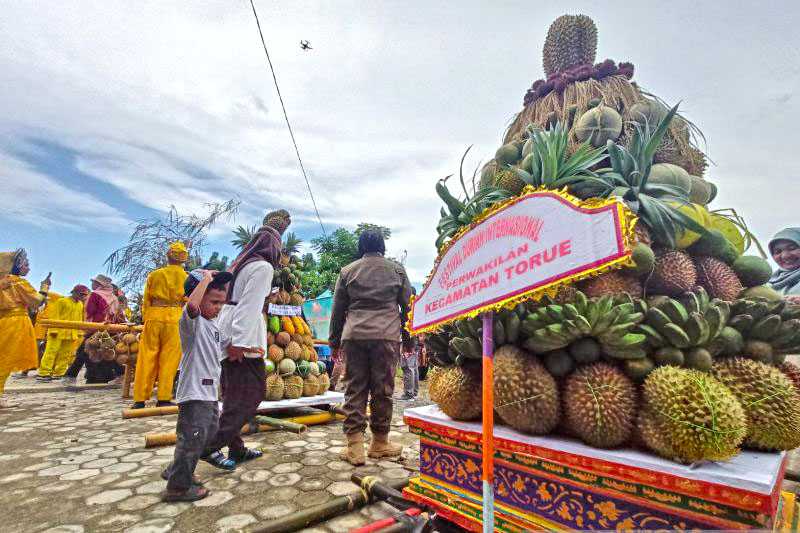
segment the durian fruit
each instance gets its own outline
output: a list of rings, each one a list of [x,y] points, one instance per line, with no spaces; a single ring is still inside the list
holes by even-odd
[[[778,366],[779,370],[790,380],[795,387],[796,391],[800,394],[800,367],[790,362],[787,361]]]
[[[478,363],[461,366],[454,365],[443,369],[436,379],[435,392],[431,397],[438,405],[442,411],[454,420],[475,420],[481,417],[481,394],[482,388],[481,367]]]
[[[713,375],[728,387],[743,405],[748,422],[748,430],[745,446],[752,448],[771,451],[776,450],[791,450],[800,446],[800,398],[791,380],[777,368],[745,358],[727,358],[715,362],[712,371]]]
[[[435,365],[430,368],[427,375],[429,397],[431,401],[437,404],[439,403],[439,380],[445,373],[445,369],[441,366]]]
[[[494,406],[497,413],[507,424],[521,432],[543,435],[552,431],[560,420],[560,407],[558,389],[554,379],[536,357],[512,345],[506,345],[496,351],[494,359]]]
[[[737,258],[732,265],[733,271],[745,287],[755,287],[767,283],[773,274],[772,268],[768,262],[759,256],[749,256],[745,255]]]
[[[285,387],[284,398],[289,399],[295,399],[299,398],[303,395],[304,385],[304,380],[300,375],[294,374],[283,379]]]
[[[273,344],[268,347],[268,353],[267,358],[277,364],[285,357],[284,351],[280,346]]]
[[[266,377],[266,399],[270,401],[274,401],[282,399],[284,396],[284,381],[282,377],[277,374],[272,374]]]
[[[288,346],[291,341],[291,335],[284,331],[280,331],[275,337],[275,343],[279,346],[285,348]]]
[[[288,343],[285,352],[287,357],[295,361],[301,360],[303,354],[303,350],[301,349],[300,345],[293,341]]]
[[[566,423],[571,433],[580,437],[587,445],[603,448],[612,448],[625,443],[629,438],[634,426],[637,404],[636,389],[632,381],[616,367],[606,363],[597,363],[581,367],[567,378],[562,390],[562,402]]]
[[[321,372],[317,379],[319,383],[318,394],[323,394],[329,390],[330,386],[330,378],[326,372]]]
[[[736,455],[747,432],[747,420],[743,409],[736,397],[725,385],[710,375],[700,371],[669,366],[662,366],[652,371],[646,379],[642,388],[642,402],[638,426],[639,436],[646,446],[663,457],[685,463],[691,463],[704,460],[723,461]]]
[[[600,105],[590,109],[581,115],[573,130],[575,136],[580,143],[588,142],[595,147],[604,147],[608,141],[616,141],[621,134],[623,125],[622,118],[618,112],[610,107]]]
[[[591,278],[581,283],[580,289],[590,298],[600,297],[608,295],[614,296],[622,294],[628,294],[634,298],[638,298],[642,296],[642,286],[638,279],[618,271],[609,271],[593,278]]]
[[[662,250],[657,252],[654,270],[648,281],[648,289],[656,293],[673,296],[692,290],[697,285],[697,269],[690,256],[684,252],[676,250]]]
[[[545,74],[549,77],[554,74],[578,65],[595,63],[597,40],[597,28],[590,17],[583,15],[564,15],[557,18],[549,27],[543,49],[543,66]]]
[[[502,169],[497,172],[494,177],[494,185],[511,193],[514,195],[519,195],[527,184],[515,173],[513,169]]]
[[[319,392],[319,381],[317,376],[311,373],[309,373],[303,380],[303,396],[316,396]]]
[[[495,172],[496,173],[498,169],[497,162],[493,159],[484,165],[481,171],[481,174],[479,182],[479,188],[482,189],[494,185]]]
[[[290,305],[297,306],[302,306],[305,300],[303,296],[299,292],[295,292],[290,295]]]
[[[743,290],[742,284],[731,267],[719,260],[711,257],[698,257],[695,262],[698,276],[697,280],[700,285],[705,288],[711,297],[729,301],[735,300]]]

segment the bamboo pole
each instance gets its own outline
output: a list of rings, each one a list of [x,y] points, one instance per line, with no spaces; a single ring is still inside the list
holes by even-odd
[[[307,425],[296,423],[283,419],[265,416],[256,416],[255,419],[256,423],[261,427],[265,425],[281,430],[303,435],[307,429]]]
[[[74,330],[95,331],[101,330],[111,332],[109,333],[138,332],[142,331],[143,326],[139,325],[117,324],[110,324],[94,322],[72,321],[67,321],[51,319],[42,319],[37,321],[37,324],[47,328],[70,329]]]
[[[354,494],[335,498],[329,501],[303,510],[298,512],[269,522],[261,528],[256,529],[253,533],[271,533],[294,532],[314,525],[345,513],[353,511],[363,507],[371,501],[373,495],[371,487],[364,483],[360,491]],[[395,490],[401,489],[408,484],[408,479],[404,480],[395,480],[387,483],[388,486]]]
[[[323,412],[321,413],[292,417],[284,419],[281,421],[297,424],[301,424],[306,426],[322,424],[337,420],[342,420],[344,416]],[[145,435],[145,448],[149,448],[173,445],[177,442],[177,437],[176,433],[154,433]],[[256,427],[247,424],[242,429],[242,434],[249,434],[269,431],[273,431],[280,428],[264,424]]]
[[[122,399],[129,399],[131,396],[130,391],[133,378],[133,365],[129,363],[124,366],[124,370],[122,386]],[[124,412],[123,410],[123,418],[126,418]]]
[[[155,407],[136,409],[122,409],[122,419],[138,418],[168,415],[177,414],[179,411],[178,405],[173,406]]]

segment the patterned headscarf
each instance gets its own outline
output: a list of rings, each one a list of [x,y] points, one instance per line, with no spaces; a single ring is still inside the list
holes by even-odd
[[[19,266],[23,260],[27,259],[27,254],[25,250],[20,248],[12,252],[0,252],[0,276],[4,276],[10,274],[15,274]]]

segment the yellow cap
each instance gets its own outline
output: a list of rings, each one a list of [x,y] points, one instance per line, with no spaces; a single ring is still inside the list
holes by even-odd
[[[189,253],[184,243],[180,241],[177,241],[170,244],[168,251],[170,253],[178,254],[183,253]]]

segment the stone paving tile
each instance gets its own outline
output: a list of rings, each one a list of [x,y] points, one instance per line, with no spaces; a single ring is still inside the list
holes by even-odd
[[[118,414],[130,403],[119,398],[119,390],[102,390],[77,393],[57,391],[37,393],[33,402],[29,394],[10,393],[22,408],[0,412],[0,466],[0,508],[13,508],[0,530],[25,532],[60,531],[123,531],[135,533],[213,531],[251,531],[283,516],[358,490],[350,480],[352,473],[383,475],[387,480],[409,476],[416,465],[415,448],[409,447],[404,454],[406,462],[374,461],[356,469],[336,456],[345,444],[340,423],[310,427],[304,435],[272,432],[247,436],[247,445],[265,449],[265,456],[228,474],[201,462],[196,472],[213,494],[198,503],[161,504],[159,497],[167,484],[158,475],[172,459],[175,447],[144,449],[144,433],[174,431],[175,416],[122,420]],[[390,507],[378,504],[310,529],[311,533],[342,531],[394,513]],[[402,405],[396,405],[392,428],[406,445],[418,442],[402,424]]]

